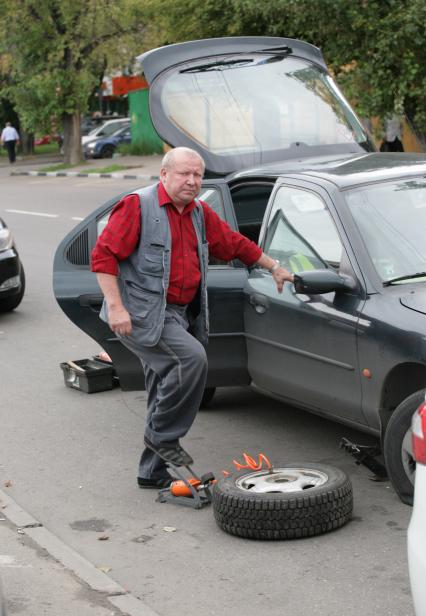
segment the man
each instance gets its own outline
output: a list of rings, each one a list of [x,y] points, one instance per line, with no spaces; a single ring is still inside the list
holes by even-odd
[[[209,252],[215,257],[227,261],[238,258],[247,265],[257,264],[270,270],[280,293],[286,280],[293,281],[293,276],[273,259],[264,254],[256,244],[233,230],[206,204],[197,200],[204,171],[204,161],[197,152],[188,148],[179,147],[170,151],[164,156],[160,173],[160,182],[123,198],[116,206],[92,253],[92,265],[105,298],[101,315],[125,346],[138,356],[144,368],[148,401],[148,413],[144,442],[146,446],[140,459],[138,485],[143,488],[167,488],[173,479],[168,472],[166,461],[178,466],[192,464],[192,458],[178,443],[192,425],[202,397],[207,375],[206,345],[208,336],[208,324],[206,280]]]
[[[9,162],[14,163],[16,159],[16,150],[15,152],[16,145],[19,145],[19,135],[15,128],[11,124],[11,122],[6,122],[5,128],[3,130],[1,134],[0,141],[2,145],[4,144],[7,150],[8,154]]]

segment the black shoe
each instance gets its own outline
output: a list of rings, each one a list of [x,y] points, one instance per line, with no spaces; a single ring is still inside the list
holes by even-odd
[[[152,479],[137,477],[137,483],[140,488],[151,489],[164,489],[170,487],[171,483],[176,480],[176,479],[171,476],[166,476],[168,477],[164,477],[157,479]]]
[[[169,444],[153,445],[146,437],[144,440],[145,445],[165,461],[177,466],[188,466],[194,463],[191,456],[178,444],[173,445]]]

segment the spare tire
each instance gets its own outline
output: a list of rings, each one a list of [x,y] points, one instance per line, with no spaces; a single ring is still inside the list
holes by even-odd
[[[224,531],[240,537],[265,540],[290,539],[314,536],[337,529],[350,520],[353,507],[352,485],[346,474],[338,468],[323,464],[296,463],[282,465],[271,470],[250,471],[242,470],[217,481],[213,489],[213,506],[216,522]]]

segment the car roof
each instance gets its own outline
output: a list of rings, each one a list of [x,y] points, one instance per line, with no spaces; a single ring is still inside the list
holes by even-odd
[[[342,189],[355,185],[388,180],[409,176],[426,175],[426,154],[404,153],[368,153],[364,154],[353,154],[334,156],[322,156],[287,160],[243,170],[227,177],[228,181],[232,182],[243,179],[263,179],[267,178],[276,179],[280,177],[294,174],[325,179],[335,184]]]
[[[130,118],[114,118],[116,119],[111,119],[94,126],[91,132],[98,131],[99,131],[108,126],[115,123],[120,124],[130,124]]]

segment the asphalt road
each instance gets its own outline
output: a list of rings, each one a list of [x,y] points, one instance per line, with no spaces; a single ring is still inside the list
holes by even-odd
[[[217,476],[245,451],[254,454],[264,450],[276,465],[289,461],[322,461],[343,468],[352,480],[354,491],[354,516],[350,523],[338,531],[310,539],[279,542],[247,541],[225,534],[216,526],[211,509],[196,510],[155,502],[155,493],[137,489],[136,476],[146,410],[146,393],[116,390],[89,395],[65,387],[59,362],[90,357],[99,350],[95,343],[72,325],[56,305],[51,288],[52,261],[57,244],[78,221],[110,197],[133,187],[131,181],[87,178],[56,178],[0,177],[0,213],[14,232],[26,271],[28,291],[16,312],[0,316],[0,488],[47,529],[142,601],[151,616],[223,615],[314,616],[413,616],[406,560],[406,532],[411,509],[400,503],[389,484],[369,481],[369,472],[337,447],[342,435],[358,442],[371,442],[371,437],[265,398],[247,388],[221,389],[208,410],[201,411],[184,445],[193,455],[199,472],[213,471]],[[12,603],[11,614],[55,616],[60,612],[37,606],[26,612]],[[9,575],[0,558],[0,574],[8,591]]]

